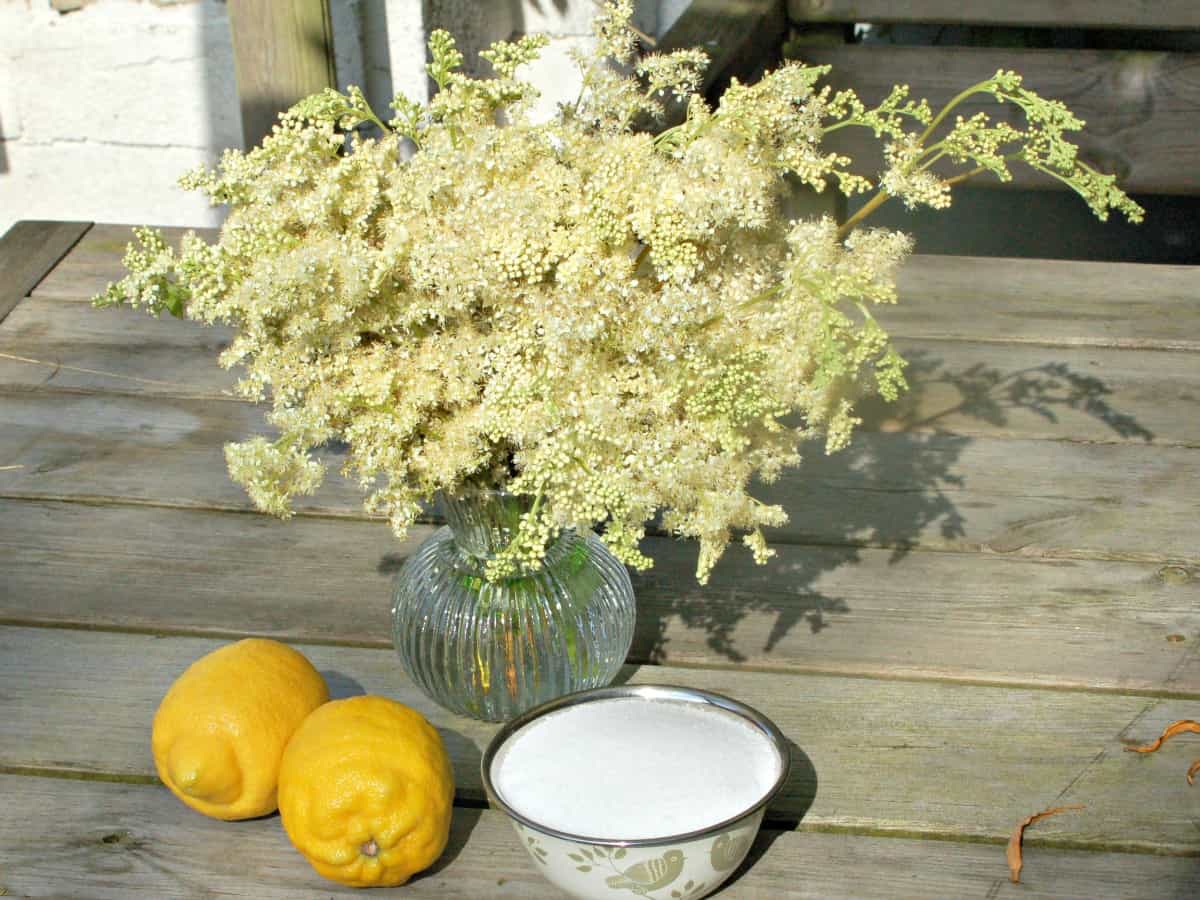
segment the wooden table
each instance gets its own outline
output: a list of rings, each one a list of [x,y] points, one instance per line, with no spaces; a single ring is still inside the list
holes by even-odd
[[[902,303],[886,317],[912,362],[914,389],[896,408],[871,407],[851,449],[827,459],[817,449],[779,489],[793,515],[768,568],[733,550],[704,589],[693,582],[694,546],[651,537],[657,568],[636,580],[640,619],[627,677],[720,690],[764,710],[794,742],[794,770],[742,872],[722,893],[730,897],[1200,897],[1200,793],[1183,776],[1200,743],[1185,735],[1150,756],[1124,752],[1176,719],[1200,717],[1200,272],[1187,268],[918,256],[902,272]],[[485,808],[477,765],[494,727],[443,713],[408,683],[389,644],[388,577],[432,526],[398,546],[384,525],[364,520],[356,490],[335,478],[287,524],[255,514],[225,472],[221,445],[264,428],[260,409],[227,395],[233,378],[214,363],[228,333],[124,310],[93,310],[86,299],[116,276],[128,227],[22,222],[0,241],[0,645],[0,883],[11,895],[318,897],[342,892],[314,875],[288,843],[275,817],[231,825],[193,814],[156,782],[149,750],[150,717],[167,686],[194,658],[239,635],[269,635],[301,646],[340,695],[377,691],[417,707],[441,729],[458,770],[454,832],[443,860],[396,896],[553,897],[500,814]],[[1087,806],[1029,829],[1022,886],[1008,883],[1003,844],[1014,824],[1032,812],[1069,802]]]

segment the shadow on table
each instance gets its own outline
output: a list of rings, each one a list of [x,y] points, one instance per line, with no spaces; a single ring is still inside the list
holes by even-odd
[[[337,670],[322,670],[319,674],[324,678],[329,690],[330,699],[342,699],[366,694],[366,690],[359,681]]]
[[[790,517],[788,543],[767,535],[778,555],[765,566],[753,566],[746,549],[732,544],[705,587],[697,584],[693,575],[697,553],[694,542],[655,542],[650,552],[658,557],[655,567],[634,577],[640,615],[630,661],[658,663],[672,660],[670,640],[683,629],[702,632],[709,652],[738,663],[770,651],[799,625],[816,634],[836,624],[837,615],[850,611],[844,599],[817,586],[832,571],[860,563],[862,547],[890,549],[893,564],[919,545],[938,539],[950,544],[966,536],[966,513],[954,500],[966,483],[957,463],[970,442],[971,421],[1002,428],[1016,415],[1027,422],[1031,416],[1055,427],[1065,414],[1095,419],[1121,438],[1151,440],[1155,436],[1132,416],[1115,409],[1107,400],[1112,391],[1102,380],[1059,362],[1009,371],[979,364],[956,370],[930,352],[908,354],[911,391],[891,407],[879,401],[862,403],[860,413],[867,422],[886,426],[860,430],[847,449],[827,457],[820,444],[810,444],[800,467],[789,472],[776,485],[752,488],[758,497],[783,504]],[[761,647],[751,649],[735,632],[752,613],[774,617]],[[943,395],[954,398],[948,405],[930,411]]]
[[[415,877],[411,883],[436,875],[453,863],[468,842],[470,835],[479,821],[486,806],[486,800],[481,796],[456,796],[449,839],[445,849],[433,866]],[[479,771],[482,755],[475,742],[453,729],[438,728],[450,758],[457,761],[456,768],[471,771]],[[461,784],[467,781],[460,772],[456,772],[456,781]]]
[[[779,795],[769,808],[755,840],[742,863],[721,888],[727,891],[754,866],[768,851],[781,834],[796,830],[815,800],[818,787],[818,776],[812,761],[796,743],[787,738],[791,763],[791,767],[787,781]]]

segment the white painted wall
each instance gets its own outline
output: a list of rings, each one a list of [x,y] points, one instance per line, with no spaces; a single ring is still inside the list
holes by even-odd
[[[17,219],[37,218],[156,222],[166,224],[206,224],[216,221],[204,200],[173,188],[174,179],[184,170],[213,159],[217,148],[240,145],[241,136],[225,5],[214,1],[159,6],[127,0],[100,0],[70,14],[58,14],[46,0],[0,0],[0,219],[0,233]]]
[[[195,226],[217,225],[221,215],[201,197],[176,188],[177,176],[198,164],[211,164],[223,148],[242,145],[227,7],[221,0],[86,0],[82,4],[60,0],[0,0],[0,235],[18,219],[57,219]],[[428,97],[424,46],[428,31],[441,26],[456,34],[469,63],[492,41],[527,32],[549,32],[553,41],[530,75],[543,90],[540,113],[548,116],[558,102],[574,96],[579,80],[566,51],[588,41],[596,7],[592,0],[331,0],[338,83],[363,85],[372,103],[383,110],[396,89],[420,100]],[[647,32],[659,33],[687,6],[688,0],[644,0],[638,23]],[[63,14],[54,6],[79,8]]]

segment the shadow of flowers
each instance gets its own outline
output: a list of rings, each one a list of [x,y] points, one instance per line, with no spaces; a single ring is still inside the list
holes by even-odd
[[[835,626],[838,616],[850,612],[846,599],[826,586],[840,581],[832,573],[862,563],[866,548],[889,550],[892,565],[914,548],[932,543],[951,548],[964,542],[971,501],[963,499],[966,482],[959,460],[976,435],[1019,426],[1025,437],[1042,421],[1051,435],[1070,411],[1072,424],[1082,416],[1122,439],[1152,440],[1153,433],[1110,403],[1113,389],[1100,379],[1060,360],[1010,369],[979,363],[957,365],[928,350],[908,351],[910,391],[895,405],[872,401],[860,405],[864,424],[847,449],[828,457],[818,443],[808,446],[803,463],[774,485],[754,487],[755,496],[783,504],[792,521],[768,537],[777,554],[766,566],[755,566],[744,548],[732,545],[705,587],[693,579],[697,550],[692,544],[658,536],[647,538],[646,549],[656,560],[655,568],[634,576],[640,616],[630,659],[641,662],[698,662],[717,656],[734,662],[761,661],[798,627],[814,635]]]

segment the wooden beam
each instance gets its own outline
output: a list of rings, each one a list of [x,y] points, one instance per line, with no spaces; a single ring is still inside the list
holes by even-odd
[[[235,70],[242,116],[245,147],[257,145],[270,132],[278,114],[309,94],[336,85],[332,30],[328,0],[228,0],[235,60]]]
[[[788,12],[795,22],[832,22],[915,23],[1123,29],[1178,30],[1200,29],[1200,4],[1193,0],[1013,0],[967,3],[956,0],[788,0]]]
[[[781,47],[787,28],[786,14],[782,0],[693,0],[690,6],[659,40],[656,51],[662,53],[694,47],[702,48],[712,57],[703,87],[706,92],[719,92],[732,76],[745,80],[778,62]]]
[[[755,565],[748,554],[732,549],[703,587],[694,578],[697,547],[673,537],[649,537],[641,548],[656,561],[652,570],[632,576],[639,612],[629,661],[728,667],[733,661],[760,671],[817,673],[1148,693],[1200,700],[1200,664],[1188,642],[1166,638],[1200,632],[1200,573],[1151,563],[1039,559],[988,554],[931,553],[784,545],[764,567]],[[281,640],[391,649],[390,579],[437,526],[415,524],[403,543],[381,522],[299,516],[285,523],[263,516],[145,506],[0,499],[1,624],[231,638],[252,635]]]
[[[622,669],[631,684],[673,684],[735,696],[772,719],[792,743],[792,776],[767,806],[767,821],[814,830],[997,843],[1006,839],[1014,823],[1050,798],[1086,803],[1090,814],[1057,818],[1032,834],[1026,844],[1106,851],[1123,850],[1200,857],[1200,832],[1193,823],[1200,800],[1187,792],[1185,746],[1145,755],[1123,752],[1124,743],[1143,743],[1158,735],[1167,722],[1194,715],[1196,701],[1131,695],[780,673],[652,665]],[[30,772],[150,783],[155,771],[148,744],[150,723],[165,689],[190,663],[228,640],[106,633],[87,630],[0,627],[0,772]],[[441,731],[454,767],[457,799],[464,804],[483,800],[479,756],[500,726],[453,715],[434,704],[406,677],[392,649],[304,645],[300,649],[329,680],[333,697],[381,693],[417,710]],[[935,889],[870,896],[965,896]],[[180,823],[203,820],[174,801]],[[20,861],[47,853],[5,857],[5,876]],[[222,833],[254,824],[208,823]],[[776,897],[780,894],[736,891],[734,897]],[[1003,873],[1003,852],[996,846],[997,868]],[[9,815],[0,836],[13,833]],[[936,622],[925,622],[927,634],[938,631]],[[467,889],[451,896],[484,896]],[[70,855],[52,845],[50,856]]]
[[[36,287],[39,283],[91,228],[91,222],[19,221],[0,237],[0,322],[4,319],[15,306]]]
[[[967,85],[983,80],[1002,68],[1020,72],[1027,86],[1046,97],[1063,101],[1088,124],[1070,138],[1081,147],[1081,158],[1100,170],[1117,175],[1124,191],[1200,195],[1200,147],[1194,138],[1200,126],[1200,102],[1196,90],[1199,53],[1144,52],[856,45],[841,47],[803,47],[799,50],[802,63],[832,65],[828,82],[836,89],[853,88],[869,106],[881,101],[895,83],[909,84],[913,97],[926,97],[936,109]],[[870,177],[883,168],[881,144],[867,129],[846,129],[830,137],[829,147],[852,157],[857,171]],[[981,177],[971,183],[985,187],[1058,188],[1060,183],[1018,164],[1012,167],[1013,181],[1003,185],[992,177]],[[982,110],[999,119],[1011,117],[1014,125],[1024,125],[1023,117],[1014,105],[999,106],[987,97],[965,103],[960,110],[964,118]]]
[[[12,858],[2,877],[11,897],[54,893],[63,896],[95,896],[100,872],[109,895],[176,896],[187,887],[228,898],[292,900],[297,897],[353,896],[352,891],[324,881],[302,861],[284,837],[277,817],[269,816],[229,826],[189,812],[161,786],[0,774],[0,790],[9,813],[0,820],[0,841]],[[840,833],[778,831],[763,828],[745,865],[721,896],[758,898],[939,896],[948,897],[1020,896],[1024,900],[1056,900],[1063,897],[1134,897],[1157,900],[1200,895],[1200,874],[1194,858],[1045,848],[1034,830],[1027,839],[1026,865],[1020,886],[1003,885],[1003,852],[995,844],[934,841]],[[499,811],[458,807],[453,814],[449,843],[440,861],[428,872],[389,896],[407,898],[519,897],[523,900],[557,900],[562,896],[523,852],[506,816]]]

